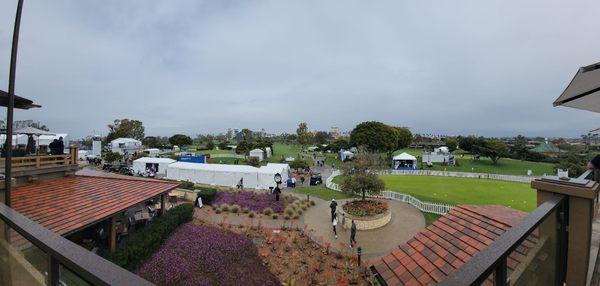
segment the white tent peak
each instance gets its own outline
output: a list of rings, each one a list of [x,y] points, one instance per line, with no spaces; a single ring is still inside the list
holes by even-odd
[[[393,157],[393,160],[412,160],[413,162],[417,158],[405,152],[402,153],[397,155]]]

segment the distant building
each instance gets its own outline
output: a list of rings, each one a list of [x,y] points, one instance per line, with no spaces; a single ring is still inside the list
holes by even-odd
[[[141,152],[143,149],[142,142],[138,140],[130,138],[117,138],[110,142],[110,147],[112,152],[121,154],[122,155],[131,155],[137,152]]]
[[[544,141],[534,148],[530,149],[530,151],[543,154],[547,156],[555,157],[568,152],[566,151],[561,149],[552,143],[547,140]]]
[[[337,139],[341,136],[341,132],[339,127],[331,127],[330,134],[332,138]]]
[[[435,147],[433,152],[424,152],[423,154],[422,163],[426,164],[437,163],[445,163],[451,166],[453,166],[455,163],[454,155],[449,151],[448,147],[444,146],[436,148]]]

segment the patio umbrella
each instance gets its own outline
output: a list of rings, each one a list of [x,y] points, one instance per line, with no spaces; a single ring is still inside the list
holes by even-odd
[[[591,111],[600,113],[600,63],[590,65],[580,68],[570,83],[560,96],[553,103],[554,106],[564,106]]]

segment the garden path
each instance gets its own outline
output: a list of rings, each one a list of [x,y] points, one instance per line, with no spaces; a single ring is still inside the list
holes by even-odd
[[[416,208],[406,203],[395,201],[387,201],[392,214],[392,219],[387,225],[381,228],[372,230],[357,231],[356,237],[357,243],[362,249],[363,259],[375,259],[389,253],[399,245],[407,241],[424,228],[425,228],[425,220],[421,212]],[[309,232],[315,239],[324,241],[322,243],[331,243],[333,249],[339,251],[345,248],[349,248],[350,230],[341,228],[341,222],[338,226],[338,239],[335,239],[330,218],[330,213],[329,202],[321,201],[314,206],[308,209],[303,216],[303,223],[308,225]],[[349,199],[338,201],[339,207]],[[345,246],[341,246],[340,242],[344,242]]]

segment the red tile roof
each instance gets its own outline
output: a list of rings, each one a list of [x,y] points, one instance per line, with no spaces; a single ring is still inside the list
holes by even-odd
[[[461,266],[477,253],[489,245],[499,236],[522,219],[527,213],[502,206],[489,205],[483,206],[462,205],[456,207],[404,244],[374,263],[374,267],[388,285],[434,285],[440,282],[454,270]],[[518,249],[509,256],[507,263],[509,270],[513,270],[525,257],[530,249],[536,242],[535,236],[529,236]]]
[[[141,180],[131,177],[100,177],[84,175],[77,175],[69,177],[60,178],[22,186],[15,188],[12,194],[12,208],[45,227],[61,235],[66,235],[105,219],[134,205],[171,190],[177,187],[180,183],[147,179]]]

